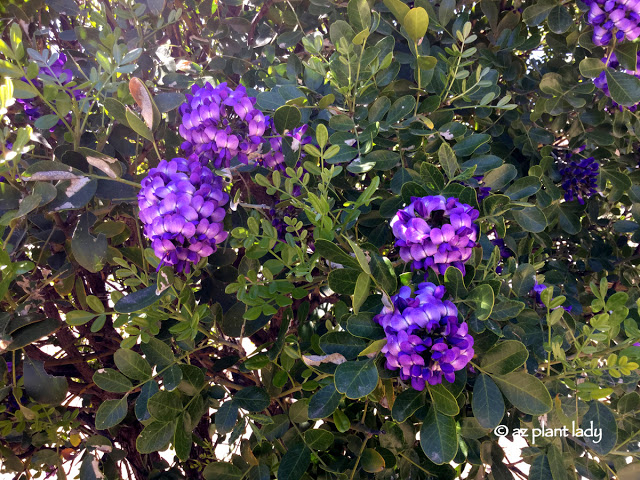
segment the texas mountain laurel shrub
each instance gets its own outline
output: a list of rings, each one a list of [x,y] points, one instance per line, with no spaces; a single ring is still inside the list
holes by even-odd
[[[584,1],[328,0],[5,0],[0,4],[0,241],[0,472],[8,478],[279,480],[431,479],[636,480],[640,477],[640,287],[640,75],[638,71],[640,4],[637,0]],[[504,456],[511,439],[523,450]]]

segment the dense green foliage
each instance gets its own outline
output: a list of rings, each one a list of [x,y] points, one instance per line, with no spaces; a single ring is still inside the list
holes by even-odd
[[[80,479],[102,478],[239,480],[492,478],[573,479],[638,479],[640,448],[639,340],[640,258],[640,117],[632,106],[640,101],[640,80],[600,61],[614,50],[623,68],[636,70],[638,42],[594,47],[582,2],[439,1],[293,0],[280,1],[118,0],[12,0],[1,5],[0,106],[3,117],[0,136],[0,223],[3,229],[0,256],[0,470],[22,478],[66,477],[72,457],[80,466]],[[244,85],[280,133],[305,124],[314,141],[301,149],[285,136],[286,172],[236,162],[221,171],[231,198],[224,224],[230,237],[186,275],[160,263],[142,233],[136,197],[142,178],[162,159],[181,157],[180,108],[194,83]],[[413,198],[442,193],[479,209],[480,240],[463,274],[451,266],[443,276],[427,270],[428,281],[444,286],[475,340],[473,361],[449,381],[417,391],[384,366],[384,332],[373,319],[402,285],[414,286],[426,277],[400,259],[388,221]],[[561,172],[571,153],[598,161],[597,191],[584,201],[565,201]],[[494,427],[537,429],[542,423],[552,428],[569,427],[569,434],[529,439],[520,464],[507,464]],[[51,81],[41,74],[57,52],[64,52],[74,81]],[[601,428],[602,440],[574,435],[572,427]],[[611,99],[591,81],[605,71]],[[36,119],[27,115],[27,104],[41,112]],[[536,300],[535,284],[548,286]],[[480,187],[492,191],[479,200]]]

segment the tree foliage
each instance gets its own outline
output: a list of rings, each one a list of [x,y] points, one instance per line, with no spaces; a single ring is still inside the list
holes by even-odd
[[[498,426],[506,427],[510,440],[518,429],[568,427],[570,434],[532,439],[522,454],[531,478],[637,479],[639,419],[640,190],[637,43],[626,41],[597,46],[582,2],[415,1],[239,0],[145,0],[141,1],[13,0],[2,4],[0,171],[0,276],[0,469],[26,479],[39,472],[66,478],[71,460],[80,466],[80,479],[391,479],[518,478],[522,465],[505,464]],[[215,170],[230,198],[223,224],[229,236],[185,273],[159,259],[142,229],[137,197],[142,180],[163,160],[186,156],[180,129],[186,97],[206,83],[245,87],[256,108],[273,120],[273,129],[246,164],[236,158]],[[384,363],[388,336],[376,316],[424,281],[442,286],[473,341],[473,359],[452,378],[417,390]],[[463,268],[414,268],[399,251],[391,220],[414,199],[439,194],[479,210],[477,242]],[[278,169],[256,160],[275,149],[285,160]],[[601,440],[573,433],[591,426],[601,429]],[[304,143],[291,133],[305,124],[310,140]]]

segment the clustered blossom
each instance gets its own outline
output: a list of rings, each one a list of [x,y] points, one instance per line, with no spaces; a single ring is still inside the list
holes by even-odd
[[[640,2],[637,0],[585,0],[586,4],[590,9],[587,15],[587,21],[594,27],[593,38],[594,45],[603,46],[607,45],[612,41],[614,33],[618,43],[625,40],[632,41],[640,36]]]
[[[406,262],[411,262],[412,269],[418,269],[430,267],[437,273],[444,274],[448,266],[453,266],[465,273],[465,264],[470,258],[480,230],[474,222],[479,216],[479,211],[469,205],[461,203],[455,198],[447,198],[441,196],[412,197],[410,205],[398,211],[390,223],[396,241],[395,245],[400,248],[400,257]]]
[[[443,300],[446,288],[427,282],[418,284],[418,288],[413,294],[410,287],[405,286],[401,287],[398,294],[392,297],[393,307],[384,307],[381,313],[374,318],[384,329],[388,341],[382,350],[386,359],[386,367],[392,370],[398,370],[401,380],[410,380],[413,388],[422,391],[427,383],[431,385],[442,383],[443,378],[451,383],[455,381],[455,372],[464,369],[474,355],[473,338],[468,332],[468,324],[459,321],[457,308],[450,300]]]
[[[577,199],[580,204],[584,204],[586,198],[597,193],[597,179],[599,172],[599,164],[592,156],[578,161],[574,160],[568,161],[565,167],[561,168],[558,172],[563,176],[562,187],[565,191],[565,200],[570,201]]]
[[[140,218],[144,225],[144,233],[151,241],[155,254],[163,263],[176,266],[177,271],[190,272],[190,263],[196,263],[203,257],[209,256],[216,250],[216,246],[227,238],[228,233],[223,230],[223,221],[226,211],[221,207],[229,201],[229,197],[223,190],[222,179],[214,174],[210,169],[196,161],[189,161],[183,158],[175,158],[169,161],[162,160],[156,168],[152,168],[142,182],[142,187],[138,195]]]
[[[255,107],[256,99],[247,95],[245,87],[240,85],[234,90],[227,86],[226,82],[213,87],[209,82],[204,87],[192,86],[192,95],[187,95],[187,100],[180,108],[183,123],[179,126],[179,133],[186,140],[181,146],[187,155],[205,165],[211,161],[215,168],[226,168],[230,166],[231,159],[237,156],[240,162],[248,164],[251,155],[259,151],[268,122],[268,117]]]
[[[65,86],[74,80],[72,70],[63,68],[67,61],[67,56],[63,53],[59,53],[56,60],[50,66],[40,67],[38,76],[31,81],[37,90],[42,90],[43,86],[42,78],[52,79],[51,82]],[[43,115],[43,112],[39,106],[33,103],[35,99],[17,99],[17,101],[23,105],[25,115],[29,118],[30,121],[34,121]],[[69,93],[77,100],[82,99],[85,95],[83,91],[78,89],[73,88]],[[21,79],[27,84],[26,77]],[[62,126],[62,120],[57,123]]]

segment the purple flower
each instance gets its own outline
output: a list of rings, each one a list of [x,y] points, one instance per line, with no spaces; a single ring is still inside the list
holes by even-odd
[[[179,126],[179,133],[186,141],[180,146],[190,158],[197,158],[203,166],[212,161],[215,168],[225,168],[230,166],[230,160],[236,156],[241,163],[249,164],[250,156],[259,151],[268,121],[268,117],[255,107],[256,99],[247,96],[245,87],[240,85],[234,90],[222,83],[215,87],[207,82],[204,87],[192,86],[192,95],[187,95],[187,100],[180,108],[183,123]]]
[[[560,169],[559,173],[563,176],[562,187],[565,191],[565,200],[568,201],[578,200],[581,205],[585,203],[584,197],[589,197],[597,193],[597,180],[599,172],[599,164],[593,157],[585,158],[579,161],[574,160],[570,161],[571,154],[568,154],[566,166]]]
[[[418,269],[430,267],[437,273],[444,274],[448,266],[453,266],[465,273],[464,263],[470,259],[479,231],[478,226],[473,223],[479,217],[479,211],[469,205],[460,203],[456,198],[447,198],[441,196],[412,197],[410,205],[398,211],[390,223],[394,235],[397,239],[395,245],[400,247],[400,257],[406,262],[411,262],[412,269]]]
[[[150,240],[156,256],[164,263],[175,266],[178,271],[190,272],[190,263],[196,263],[203,257],[209,256],[216,250],[216,246],[227,238],[228,233],[223,230],[223,221],[226,211],[221,207],[229,201],[229,196],[223,191],[222,180],[207,167],[195,162],[190,162],[183,158],[175,158],[169,161],[162,160],[156,168],[152,168],[142,182],[142,187],[138,195],[139,216],[144,225],[144,233]]]
[[[590,9],[587,15],[587,22],[594,27],[593,38],[594,45],[603,46],[607,45],[612,41],[614,34],[618,43],[625,40],[633,41],[640,36],[640,0],[585,0],[586,4]]]
[[[402,380],[410,380],[413,388],[417,390],[423,390],[426,383],[433,385],[441,383],[443,378],[451,383],[455,380],[455,372],[466,367],[474,354],[473,346],[474,342],[473,338],[468,332],[468,324],[459,322],[457,308],[450,300],[442,300],[446,288],[425,282],[418,285],[418,289],[412,293],[411,288],[406,286],[401,287],[398,294],[392,297],[393,307],[384,307],[381,313],[374,318],[384,329],[388,341],[381,351],[385,354],[387,368],[398,371]]]

